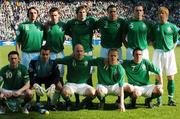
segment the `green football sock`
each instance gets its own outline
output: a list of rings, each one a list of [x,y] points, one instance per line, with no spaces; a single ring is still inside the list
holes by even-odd
[[[168,99],[169,101],[173,100],[174,92],[175,85],[174,84],[174,80],[168,80],[168,86],[167,84],[168,94]]]

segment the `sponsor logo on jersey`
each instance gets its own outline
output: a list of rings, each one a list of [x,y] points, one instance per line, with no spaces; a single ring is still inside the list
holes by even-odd
[[[80,23],[77,21],[75,21],[75,25],[78,25]]]

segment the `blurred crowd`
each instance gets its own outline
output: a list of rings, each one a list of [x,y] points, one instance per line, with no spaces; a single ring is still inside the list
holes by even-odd
[[[47,21],[49,19],[48,12],[50,8],[55,6],[59,8],[61,13],[61,20],[66,21],[74,17],[75,17],[75,11],[76,7],[82,4],[86,4],[88,6],[89,10],[89,15],[91,15],[98,18],[102,16],[106,15],[106,9],[108,5],[113,4],[118,6],[118,13],[120,17],[127,19],[128,19],[133,16],[132,15],[133,4],[134,4],[133,0],[124,0],[104,1],[98,0],[90,1],[76,0],[70,3],[61,1],[53,1],[49,0],[45,1],[34,1],[27,3],[23,1],[16,1],[12,0],[11,2],[7,1],[0,4],[0,40],[14,40],[16,36],[15,34],[16,30],[18,27],[19,23],[20,23],[26,20],[27,16],[27,11],[26,11],[30,6],[34,6],[38,7],[39,11],[39,21],[43,23]],[[170,16],[169,21],[173,22],[174,23],[179,27],[180,27],[180,9],[179,11],[180,6],[180,2],[176,1],[166,0],[161,1],[163,2],[157,2],[157,0],[145,0],[141,2],[143,2],[145,6],[145,18],[149,20],[156,21],[157,21],[157,10],[159,6],[165,6],[169,8],[170,12]]]

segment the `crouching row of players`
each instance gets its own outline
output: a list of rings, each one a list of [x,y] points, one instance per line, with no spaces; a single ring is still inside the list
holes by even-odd
[[[8,59],[10,64],[6,66],[1,69],[0,74],[2,85],[0,96],[1,101],[1,105],[0,114],[4,114],[6,110],[5,109],[5,104],[11,111],[17,111],[18,106],[22,107],[22,111],[27,114],[29,113],[27,107],[33,96],[33,88],[36,92],[36,103],[39,108],[41,108],[40,103],[40,96],[43,96],[46,92],[48,99],[48,104],[51,110],[56,109],[55,103],[60,93],[65,101],[67,110],[71,110],[71,104],[70,97],[75,94],[86,96],[82,103],[87,106],[91,104],[93,99],[97,96],[100,101],[99,108],[103,109],[105,104],[105,96],[111,94],[116,95],[120,98],[117,100],[119,109],[123,112],[125,111],[124,98],[131,96],[131,107],[135,107],[137,97],[142,96],[146,96],[145,104],[149,107],[153,107],[151,100],[158,97],[162,95],[163,91],[163,84],[162,77],[160,73],[159,69],[150,62],[148,60],[142,59],[142,51],[138,48],[133,51],[134,59],[132,60],[126,60],[121,64],[119,63],[118,58],[118,49],[110,49],[108,53],[108,58],[99,58],[93,59],[90,57],[84,55],[84,51],[83,46],[79,44],[75,46],[72,55],[61,58],[54,60],[50,60],[50,50],[46,46],[42,46],[40,53],[40,57],[31,61],[29,67],[29,74],[25,67],[19,63],[19,54],[15,51],[10,52],[8,55]],[[98,80],[97,84],[96,89],[91,86],[87,84],[87,81],[91,74],[90,75],[91,66],[97,66],[97,76]],[[59,66],[56,64],[62,64],[67,65],[67,81],[65,84],[59,79],[60,75]],[[149,79],[149,75],[150,71],[156,74],[156,78],[158,81],[158,85],[150,84]],[[127,75],[128,83],[124,83],[125,74]],[[74,106],[79,106],[80,102],[77,100]],[[40,85],[45,83],[45,86]]]

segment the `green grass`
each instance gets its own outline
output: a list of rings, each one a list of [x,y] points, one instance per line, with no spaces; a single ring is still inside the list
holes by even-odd
[[[176,74],[175,77],[175,99],[177,103],[177,107],[171,107],[167,106],[167,89],[166,91],[167,84],[167,80],[165,76],[164,79],[164,87],[163,102],[163,106],[159,107],[155,109],[149,109],[142,105],[144,102],[144,98],[142,97],[138,98],[137,103],[139,104],[137,109],[126,110],[126,112],[124,113],[119,112],[118,109],[112,109],[108,108],[108,109],[103,111],[94,109],[95,110],[83,110],[67,112],[66,111],[50,112],[50,114],[46,116],[47,115],[42,115],[36,112],[30,112],[30,114],[29,115],[25,115],[20,113],[10,113],[7,115],[2,115],[1,114],[0,119],[43,119],[41,118],[48,119],[133,119],[131,118],[137,119],[135,118],[142,119],[158,119],[156,118],[163,119],[179,119],[178,113],[180,112],[180,79],[179,81],[180,74]],[[15,48],[11,46],[2,46],[4,47],[0,47],[0,52],[1,50],[0,57],[0,68],[8,63],[7,59],[7,55],[10,50],[14,50]],[[180,51],[180,46],[175,49],[178,72],[180,71],[180,55],[178,55]],[[115,102],[116,98],[112,96],[108,96],[106,101],[109,105]],[[65,54],[70,54],[72,50],[70,46],[66,46],[65,49]],[[96,46],[94,48],[94,52],[95,56],[98,56],[99,52],[99,48],[100,47]],[[93,78],[94,86],[97,81],[96,78],[96,74],[93,74]],[[150,51],[150,58],[152,58],[152,54],[153,50],[151,46],[149,49]],[[97,98],[93,101],[98,104],[98,102]],[[152,82],[154,82],[154,78],[152,77],[151,76]],[[123,51],[125,52],[125,50],[123,47]],[[128,100],[125,101],[128,102]],[[124,53],[123,56],[124,58]]]

